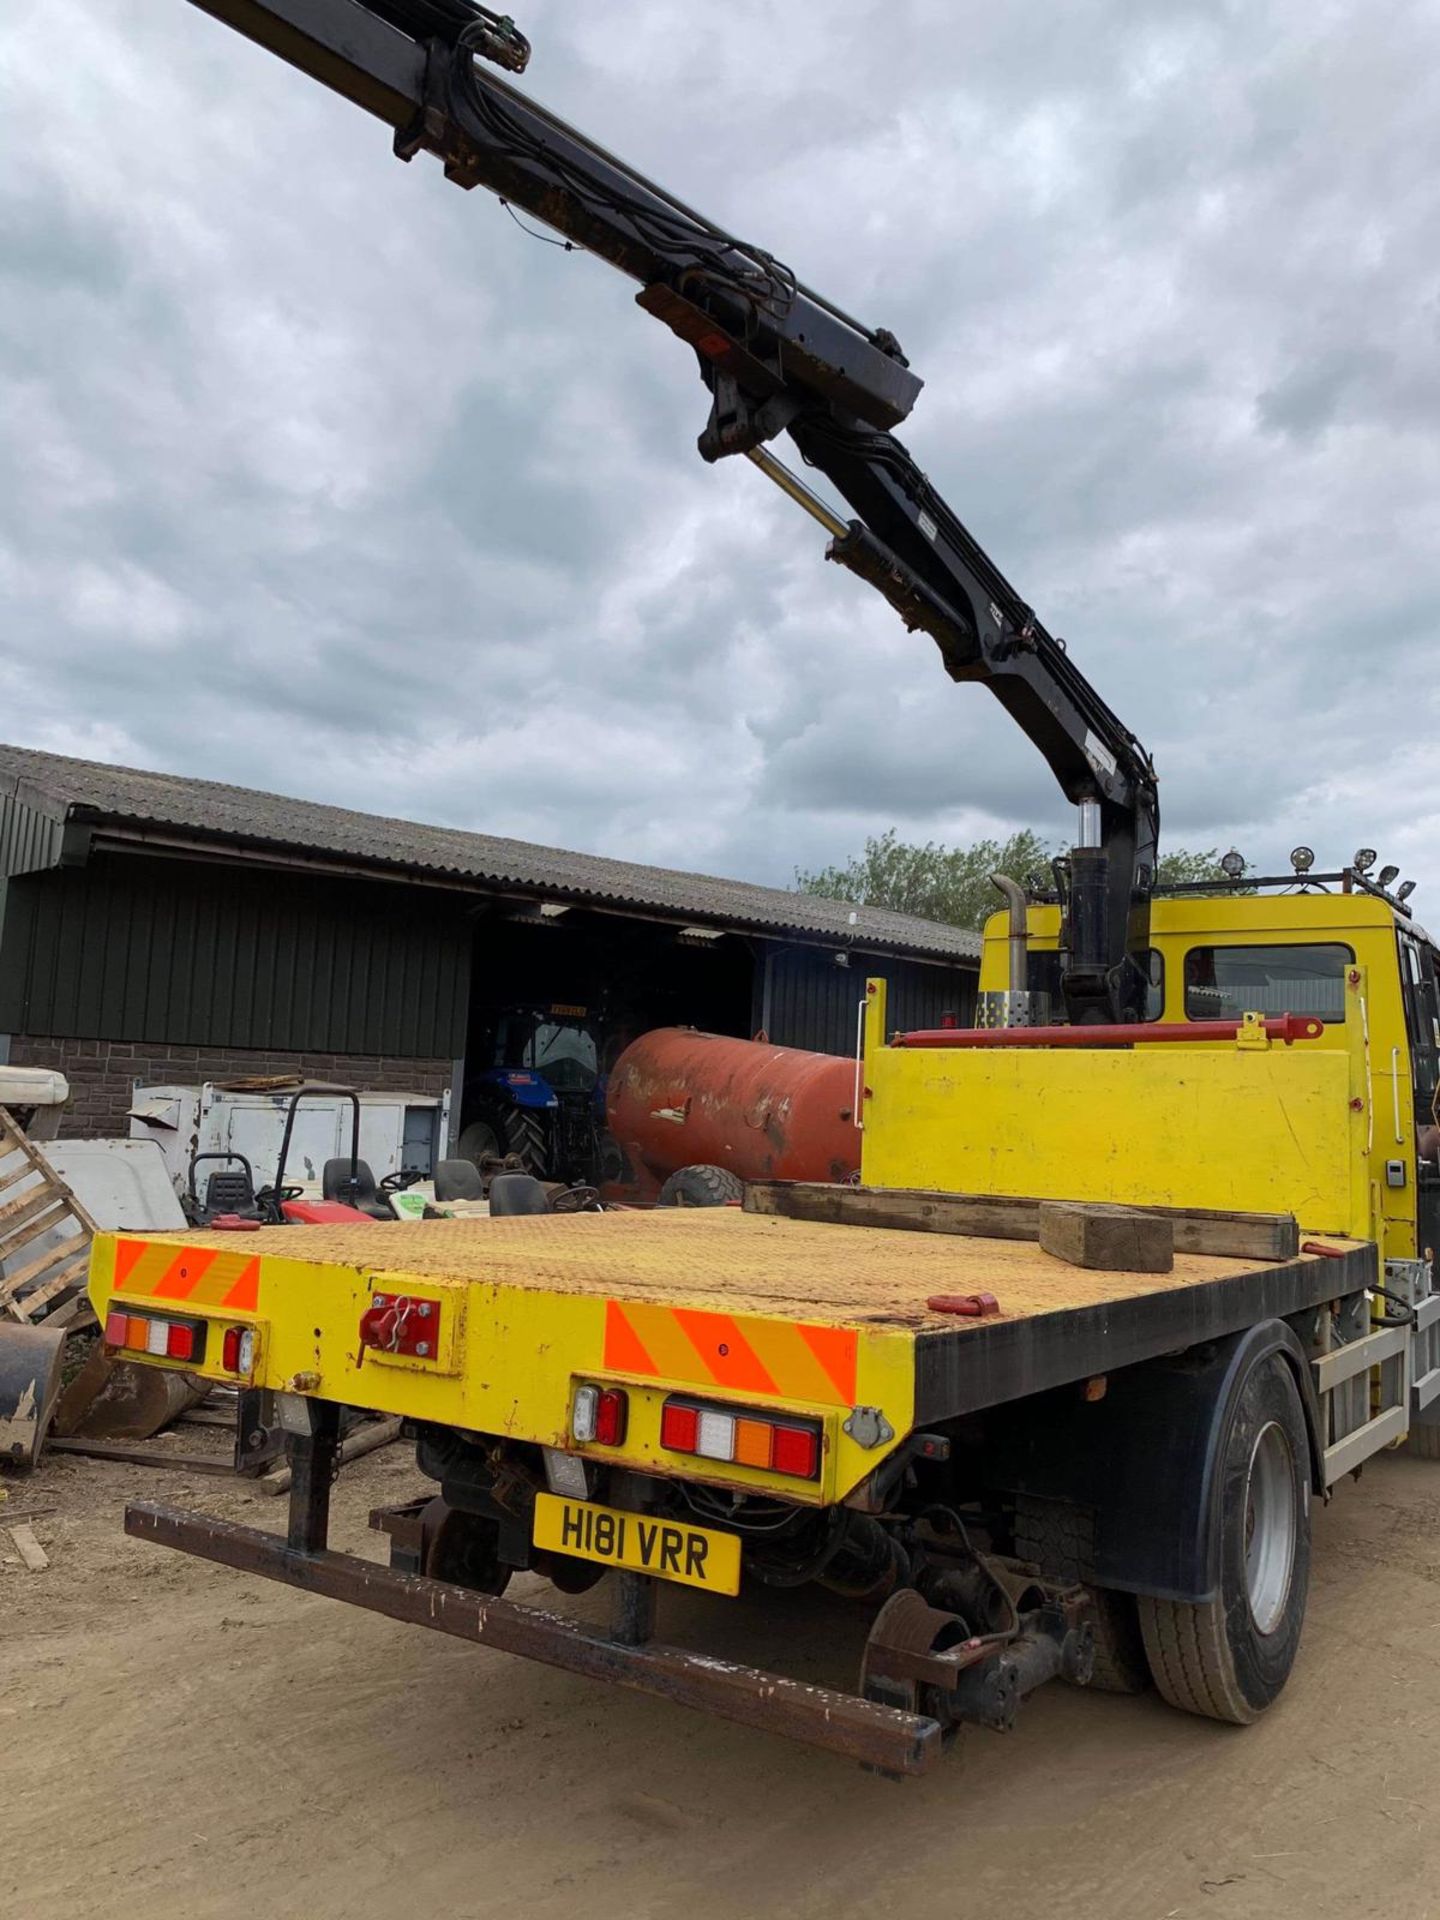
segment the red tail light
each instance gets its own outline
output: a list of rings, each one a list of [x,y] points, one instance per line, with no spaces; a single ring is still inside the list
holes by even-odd
[[[170,1318],[132,1312],[122,1308],[112,1308],[107,1314],[104,1333],[105,1346],[152,1357],[198,1364],[204,1357],[206,1324],[203,1320]]]
[[[227,1372],[248,1375],[253,1371],[255,1352],[255,1336],[253,1328],[230,1327],[225,1330],[222,1343],[222,1365]]]
[[[197,1330],[194,1325],[180,1322],[173,1322],[168,1325],[166,1335],[166,1356],[172,1359],[192,1361],[197,1357]]]
[[[696,1407],[669,1401],[663,1407],[661,1425],[661,1445],[667,1449],[682,1452],[693,1452],[697,1449],[699,1412]]]
[[[772,1464],[775,1471],[807,1479],[816,1477],[819,1466],[819,1433],[811,1427],[777,1425],[773,1429]]]
[[[595,1442],[607,1446],[619,1446],[624,1442],[628,1412],[628,1396],[623,1389],[609,1388],[600,1392],[596,1406],[595,1429]]]
[[[596,1444],[613,1447],[623,1445],[628,1423],[628,1394],[621,1388],[602,1388],[592,1385],[582,1385],[576,1390],[572,1408],[571,1435],[580,1444]]]
[[[765,1469],[809,1481],[819,1477],[823,1434],[819,1422],[771,1419],[751,1409],[671,1398],[662,1405],[661,1444],[665,1449],[721,1462]]]

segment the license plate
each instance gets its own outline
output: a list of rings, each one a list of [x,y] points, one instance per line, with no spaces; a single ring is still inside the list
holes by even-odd
[[[740,1583],[740,1541],[736,1536],[650,1516],[543,1493],[536,1495],[533,1532],[535,1546],[723,1594],[738,1594]]]

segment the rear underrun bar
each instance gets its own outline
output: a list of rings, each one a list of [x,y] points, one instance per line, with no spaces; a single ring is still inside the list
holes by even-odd
[[[743,1665],[661,1644],[628,1645],[558,1615],[420,1575],[409,1574],[333,1551],[301,1552],[275,1535],[160,1503],[134,1502],[125,1509],[127,1534],[388,1616],[615,1685],[655,1696],[824,1749],[885,1773],[918,1776],[940,1759],[943,1731],[936,1720]]]

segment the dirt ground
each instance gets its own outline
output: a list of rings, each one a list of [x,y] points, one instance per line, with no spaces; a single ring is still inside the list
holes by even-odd
[[[1440,1465],[1388,1455],[1318,1517],[1310,1616],[1299,1668],[1278,1708],[1243,1732],[1185,1718],[1150,1698],[1094,1697],[1053,1685],[1031,1699],[1011,1737],[972,1732],[935,1777],[895,1787],[823,1755],[127,1540],[119,1524],[126,1497],[163,1498],[276,1529],[285,1504],[230,1479],[52,1456],[34,1476],[7,1478],[0,1528],[28,1514],[51,1563],[39,1574],[0,1557],[0,1913],[8,1920],[306,1915],[306,1920],[631,1919],[755,1915],[1035,1920],[1265,1920],[1440,1916],[1439,1771]],[[801,1593],[754,1605],[667,1594],[662,1629],[755,1662],[848,1684],[858,1659],[857,1621],[842,1607]],[[397,1445],[347,1469],[337,1494],[336,1544],[383,1557],[367,1509],[418,1490],[408,1455]],[[224,1437],[183,1428],[183,1451]],[[604,1588],[571,1606],[603,1607]]]

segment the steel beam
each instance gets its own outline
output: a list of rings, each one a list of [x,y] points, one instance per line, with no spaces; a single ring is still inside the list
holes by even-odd
[[[135,1502],[126,1507],[125,1529],[131,1535],[414,1624],[686,1706],[821,1748],[890,1774],[919,1775],[941,1756],[941,1729],[938,1721],[760,1670],[661,1644],[623,1645],[583,1625],[538,1609],[331,1551],[298,1553],[274,1535],[159,1503]]]
[[[263,4],[263,0],[191,0],[197,7],[396,129],[410,123],[424,95],[425,48],[350,0],[284,0],[282,5]]]

